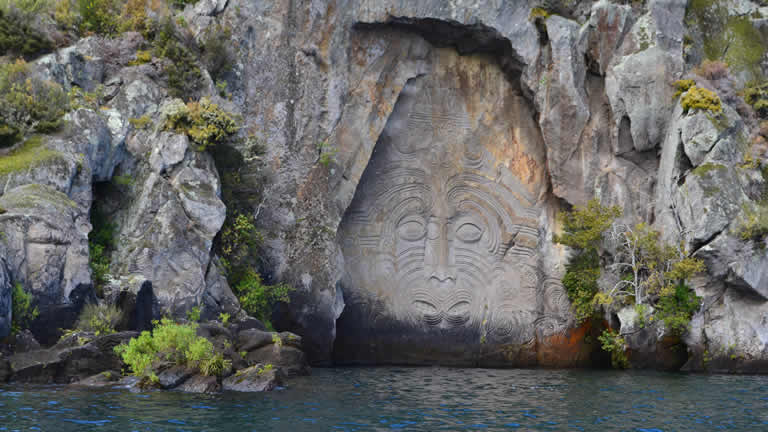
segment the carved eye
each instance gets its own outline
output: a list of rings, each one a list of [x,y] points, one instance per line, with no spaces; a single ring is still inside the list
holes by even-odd
[[[425,315],[434,315],[439,313],[436,307],[430,303],[423,301],[418,300],[413,302],[413,305],[418,312]]]
[[[415,220],[407,220],[400,224],[398,228],[399,236],[405,240],[412,241],[419,240],[424,236],[425,232],[425,228],[422,222]]]
[[[427,227],[427,235],[428,239],[433,240],[437,239],[440,235],[440,226],[439,224],[434,222],[430,222]]]
[[[449,314],[454,316],[461,315],[465,315],[469,313],[470,306],[469,302],[462,301],[453,305],[448,311]]]
[[[462,241],[467,243],[474,242],[478,241],[482,236],[483,230],[476,225],[471,223],[465,223],[460,225],[456,232],[456,237]]]

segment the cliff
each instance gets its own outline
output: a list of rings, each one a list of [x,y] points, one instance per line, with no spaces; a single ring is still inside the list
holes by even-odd
[[[224,313],[244,318],[221,246],[228,219],[243,213],[261,234],[257,257],[250,257],[266,282],[293,286],[289,303],[278,303],[272,316],[276,328],[300,334],[313,364],[382,363],[574,367],[604,363],[595,340],[604,320],[578,323],[562,280],[573,251],[552,239],[562,229],[555,215],[594,198],[621,209],[623,223],[646,222],[705,264],[706,270],[687,282],[703,300],[682,338],[671,342],[663,326],[638,328],[631,313],[607,313],[604,321],[624,334],[635,366],[764,373],[768,352],[768,253],[765,247],[765,128],[760,128],[768,9],[747,0],[550,1],[338,0],[277,1],[203,0],[184,6],[138,2],[141,19],[169,22],[175,39],[192,47],[186,57],[158,42],[161,31],[138,26],[123,33],[90,28],[91,36],[62,27],[54,12],[35,21],[59,47],[26,52],[31,76],[56,83],[71,94],[99,91],[96,101],[67,109],[63,128],[13,145],[0,160],[0,232],[0,331],[9,333],[12,287],[18,282],[32,295],[40,313],[30,327],[41,342],[55,343],[59,328],[71,328],[82,304],[94,297],[113,303],[151,283],[153,315],[183,316],[194,306],[210,319]],[[203,99],[228,113],[237,125],[207,149],[184,102]],[[114,229],[105,278],[96,282],[89,239],[96,213]],[[718,96],[719,109],[684,107],[681,99],[697,91],[674,84],[687,78]],[[2,165],[13,156],[23,162]]]

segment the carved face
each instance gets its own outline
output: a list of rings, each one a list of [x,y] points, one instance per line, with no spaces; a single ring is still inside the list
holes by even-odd
[[[526,190],[509,172],[498,169],[471,129],[471,123],[456,92],[450,89],[421,89],[401,112],[394,113],[358,188],[358,192],[343,221],[340,232],[347,272],[345,292],[377,314],[436,327],[484,326],[491,332],[509,327],[521,313],[532,323],[537,280],[534,272],[524,271],[537,247],[536,211],[532,209]]]

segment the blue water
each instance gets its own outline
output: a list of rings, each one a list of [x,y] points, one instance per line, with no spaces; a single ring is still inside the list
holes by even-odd
[[[134,394],[121,390],[98,391],[80,390],[65,386],[0,385],[0,431],[204,431],[464,431],[518,431],[539,430],[572,431],[704,431],[712,430],[768,431],[768,376],[685,375],[650,372],[507,370],[427,368],[346,368],[342,369],[315,369],[312,376],[295,379],[283,390],[258,394],[227,393],[212,396],[162,392]]]

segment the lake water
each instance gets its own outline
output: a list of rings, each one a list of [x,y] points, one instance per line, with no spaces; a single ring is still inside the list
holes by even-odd
[[[65,386],[0,385],[0,431],[190,431],[386,431],[533,430],[578,431],[705,431],[709,430],[768,431],[768,376],[691,375],[649,372],[510,370],[381,367],[365,368],[314,369],[312,376],[295,379],[283,390],[258,394],[227,393],[212,396],[162,392],[135,394],[122,390],[98,391],[78,390]]]

